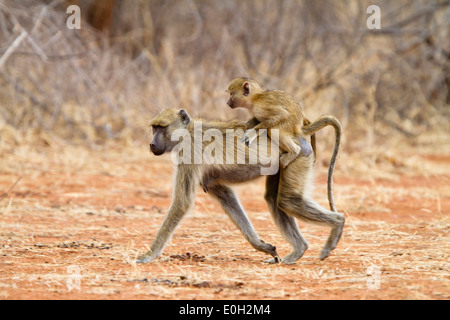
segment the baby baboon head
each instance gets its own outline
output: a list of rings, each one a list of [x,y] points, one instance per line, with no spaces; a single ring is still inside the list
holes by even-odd
[[[150,151],[154,154],[158,156],[171,151],[178,142],[176,141],[172,141],[171,138],[173,132],[178,129],[185,129],[190,122],[190,118],[186,111],[182,109],[179,110],[171,108],[162,111],[154,118],[150,121],[150,125],[152,128],[153,134],[153,138],[150,144]]]
[[[260,85],[256,81],[246,78],[236,78],[229,83],[227,87],[227,91],[230,95],[227,103],[232,109],[241,107],[246,108],[251,108],[251,98],[253,94],[259,93],[263,91]]]

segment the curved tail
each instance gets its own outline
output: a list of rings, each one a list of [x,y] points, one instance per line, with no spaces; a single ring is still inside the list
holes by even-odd
[[[314,135],[316,132],[329,125],[334,127],[336,136],[334,150],[331,158],[330,163],[328,174],[327,187],[328,199],[330,207],[332,211],[337,212],[334,201],[333,190],[333,181],[332,177],[334,172],[335,164],[339,149],[341,137],[342,129],[340,122],[334,116],[328,115],[324,115],[314,122],[305,126],[303,126],[302,130],[305,135]]]

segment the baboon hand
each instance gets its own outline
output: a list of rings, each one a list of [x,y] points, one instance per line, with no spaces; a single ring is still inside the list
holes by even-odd
[[[245,132],[243,137],[242,137],[241,141],[248,146],[250,146],[253,142],[256,139],[257,135],[256,131],[252,129],[250,129]]]

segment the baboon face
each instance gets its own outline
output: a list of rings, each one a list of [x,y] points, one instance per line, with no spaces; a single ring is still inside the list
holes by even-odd
[[[242,81],[240,80],[242,79],[237,79],[233,81],[228,85],[227,93],[228,91],[229,95],[229,99],[227,101],[227,105],[232,108],[244,107],[245,105],[245,101],[249,98],[247,98],[250,92],[249,90],[249,86],[248,82]]]
[[[170,152],[179,141],[172,141],[171,137],[173,132],[178,129],[185,129],[190,121],[189,116],[184,109],[178,110],[172,109],[164,110],[153,119],[151,120],[150,124],[152,128],[153,134],[153,138],[150,144],[150,151],[156,156],[164,154],[166,152]]]
[[[228,99],[226,103],[232,108],[235,108],[233,98],[233,96],[230,92],[230,97]]]
[[[232,109],[241,107],[246,108],[251,108],[252,103],[251,102],[251,95],[255,93],[261,92],[262,90],[258,83],[254,81],[244,78],[238,78],[233,80],[228,84],[227,91],[230,95],[227,103]]]
[[[150,144],[150,150],[155,156],[161,155],[166,152],[167,146],[166,142],[165,144],[166,139],[167,127],[165,127],[158,125],[153,125],[152,128],[153,134],[153,138],[151,143]]]

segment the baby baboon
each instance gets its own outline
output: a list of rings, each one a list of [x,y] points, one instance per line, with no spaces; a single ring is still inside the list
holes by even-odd
[[[275,246],[265,243],[260,239],[231,188],[227,184],[248,181],[261,175],[261,169],[264,165],[259,162],[251,165],[247,161],[241,164],[237,162],[229,164],[179,163],[176,168],[173,199],[167,215],[154,240],[150,250],[136,261],[142,263],[152,261],[159,256],[179,222],[189,209],[193,206],[196,189],[205,176],[210,174],[214,176],[214,182],[208,186],[209,193],[218,200],[224,210],[254,248],[271,255],[273,259],[267,262],[275,262],[279,261]],[[277,174],[267,177],[265,198],[269,206],[272,215],[281,232],[293,246],[293,252],[283,259],[283,263],[293,263],[302,256],[307,247],[307,243],[299,231],[294,217],[311,222],[325,224],[333,227],[330,235],[322,251],[320,258],[325,259],[335,247],[340,237],[344,223],[344,217],[340,214],[326,210],[314,202],[309,195],[314,158],[311,148],[305,139],[299,138],[303,149],[302,155],[296,158],[288,167]],[[195,158],[195,152],[203,152],[208,146],[208,142],[203,141],[199,151],[194,145],[194,137],[196,121],[191,121],[185,110],[165,109],[150,122],[155,133],[150,148],[156,156],[170,151],[176,147],[179,141],[172,141],[172,136],[177,129],[185,129],[186,133],[183,138],[192,146],[190,150],[196,150],[191,158]],[[212,128],[224,133],[230,129],[242,132],[241,137],[247,128],[245,124],[234,121],[226,122],[217,122],[203,121],[203,130]],[[234,155],[247,147],[237,139],[236,143],[231,151]],[[228,136],[224,135],[222,139],[217,139],[213,141],[224,145],[229,143]],[[311,127],[309,132],[315,131],[320,125],[316,127]],[[229,152],[228,148],[222,148],[225,153]]]
[[[334,151],[331,160],[328,175],[328,198],[331,209],[336,212],[333,194],[333,182],[332,178],[338,151],[340,146],[341,126],[338,120],[332,116],[323,116],[312,124],[306,116],[301,105],[292,97],[283,91],[271,90],[273,91],[263,90],[257,81],[246,78],[236,78],[228,84],[227,92],[231,95],[226,103],[232,108],[243,107],[248,109],[253,112],[254,118],[247,122],[253,130],[248,130],[244,137],[245,141],[251,142],[256,136],[256,130],[260,129],[279,129],[279,143],[280,149],[287,152],[280,156],[280,164],[283,169],[298,155],[297,150],[300,152],[302,146],[297,145],[298,137],[302,137],[311,136],[311,143],[315,154],[316,151],[315,140],[315,133],[324,127],[330,125],[335,128],[336,138]],[[205,193],[208,189],[204,187]],[[252,133],[254,135],[249,138]]]
[[[270,129],[279,129],[279,147],[284,153],[280,157],[280,164],[283,169],[290,164],[300,153],[301,147],[296,143],[298,136],[302,134],[301,128],[305,124],[309,124],[309,121],[304,113],[302,106],[291,96],[282,91],[274,90],[264,90],[256,81],[245,78],[236,78],[229,83],[227,87],[227,91],[230,95],[227,104],[232,108],[236,108],[240,107],[249,109],[260,123],[252,129],[245,132],[244,141],[250,144],[257,136],[260,129],[265,129],[269,131],[268,134],[270,136]]]
[[[314,151],[314,157],[316,156],[315,151],[315,133],[323,128],[327,126],[332,126],[335,130],[335,144],[328,171],[327,186],[327,192],[329,204],[332,211],[337,212],[334,201],[333,190],[333,174],[338,153],[340,146],[340,141],[342,132],[342,128],[339,121],[333,116],[327,115],[322,115],[319,119],[312,123],[309,122],[302,127],[302,136],[311,136],[312,151]],[[308,155],[311,151],[311,147],[304,138],[299,138],[300,146],[304,155]],[[254,118],[246,122],[248,129],[254,128],[259,122]],[[207,192],[207,186],[205,180],[202,184],[204,191]],[[211,177],[208,177],[208,182],[211,182]],[[306,146],[307,149],[303,150]]]

